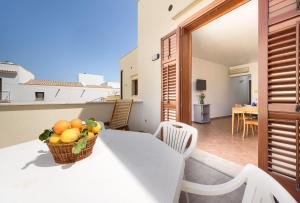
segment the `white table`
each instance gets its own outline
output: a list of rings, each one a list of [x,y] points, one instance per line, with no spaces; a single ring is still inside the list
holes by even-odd
[[[182,156],[154,137],[151,134],[110,130],[105,130],[100,136],[95,145],[93,153],[91,156],[74,164],[58,165],[53,160],[51,154],[49,154],[47,146],[38,140],[6,148],[0,150],[0,203],[50,203],[59,202],[72,203],[117,202],[144,202],[178,202],[183,174],[184,168],[184,161]]]

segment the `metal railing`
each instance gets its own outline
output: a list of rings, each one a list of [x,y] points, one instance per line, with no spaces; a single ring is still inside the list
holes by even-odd
[[[10,96],[10,91],[0,91],[0,103],[7,103],[11,101],[10,97],[11,95]]]

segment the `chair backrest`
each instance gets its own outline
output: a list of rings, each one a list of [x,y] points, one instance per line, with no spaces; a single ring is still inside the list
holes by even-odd
[[[113,112],[112,117],[109,123],[109,128],[114,129],[119,129],[128,126],[128,122],[130,114],[133,101],[134,100],[116,100]]]
[[[165,121],[160,123],[160,125],[155,134],[155,136],[159,136],[162,131],[162,141],[178,152],[184,155],[185,159],[187,159],[190,155],[195,147],[196,147],[198,135],[198,130],[193,127],[183,123],[170,121]],[[191,141],[189,146],[187,148],[188,142],[191,137]]]
[[[265,172],[254,165],[248,164],[244,168],[240,174],[233,179],[229,181],[222,184],[216,185],[206,185],[195,183],[189,181],[183,180],[182,183],[182,191],[194,194],[208,196],[213,196],[224,195],[235,191],[243,185],[246,185],[243,198],[242,203],[273,203],[277,202],[282,203],[296,203],[296,201],[283,186],[278,183],[274,178]]]
[[[243,203],[254,202],[274,203],[276,202],[274,198],[275,197],[278,202],[288,202],[293,203],[291,202],[296,202],[292,196],[287,192],[285,188],[281,185],[271,176],[262,170],[252,165],[247,165],[246,178],[247,176],[245,192],[243,199]]]

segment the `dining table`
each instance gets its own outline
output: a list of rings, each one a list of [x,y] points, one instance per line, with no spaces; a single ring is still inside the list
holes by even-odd
[[[235,116],[238,114],[243,114],[243,113],[247,114],[258,115],[258,107],[256,106],[240,106],[238,107],[232,107],[232,135],[234,135],[235,121]]]
[[[185,162],[183,156],[149,133],[136,132],[113,130],[103,130],[99,135],[94,146],[93,152],[89,157],[77,162],[69,164],[59,164],[55,163],[50,152],[46,144],[38,140],[31,141],[24,143],[0,149],[0,203],[47,203],[62,202],[66,203],[99,202],[110,202],[114,203],[133,202],[145,203],[160,202],[178,202],[181,190],[181,184],[184,172]]]

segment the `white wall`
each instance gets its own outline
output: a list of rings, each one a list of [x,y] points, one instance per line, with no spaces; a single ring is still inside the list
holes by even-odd
[[[2,79],[2,91],[6,92],[2,94],[2,99],[8,99],[8,91],[9,93],[11,102],[16,103],[36,103],[35,92],[45,92],[45,97],[44,102],[63,102],[67,103],[88,102],[95,100],[99,101],[102,96],[104,98],[108,96],[114,95],[119,93],[119,88],[107,88],[85,87],[76,87],[56,86],[52,86],[32,85],[22,84],[32,79],[34,79],[34,75],[32,73],[20,66],[15,64],[0,64],[0,68],[11,70],[15,71],[17,73],[6,73],[0,72],[0,76]],[[104,77],[100,75],[86,74],[80,73],[78,77],[80,82],[84,83],[84,85],[101,85],[104,81]],[[116,82],[111,84],[115,86],[119,86]]]
[[[78,81],[84,85],[99,85],[103,83],[104,83],[104,76],[100,75],[92,74],[83,73],[79,73],[78,76]]]
[[[18,82],[20,83],[24,83],[35,78],[35,76],[29,71],[20,66],[19,65],[18,76]]]
[[[249,65],[250,69],[251,79],[252,80],[251,83],[252,93],[251,91],[252,98],[251,98],[253,103],[254,102],[258,103],[258,90],[259,92],[258,83],[258,64],[257,62],[255,63],[250,63]]]
[[[120,89],[120,82],[106,82],[107,85],[111,87],[116,89]]]
[[[192,60],[192,104],[197,104],[198,102],[197,94],[200,92],[196,90],[196,80],[201,79],[206,80],[207,90],[203,92],[206,94],[205,103],[210,105],[211,114],[211,118],[223,116],[230,114],[230,110],[231,104],[229,95],[230,93],[230,83],[228,75],[228,70],[226,66],[209,61],[193,57]],[[192,121],[194,118],[193,113],[195,108],[192,106]]]
[[[232,107],[236,104],[248,104],[248,84],[249,76],[242,76],[238,77],[230,78],[228,74],[228,67],[222,64],[220,64],[206,60],[193,57],[192,60],[192,120],[194,119],[193,112],[193,104],[198,103],[198,98],[197,96],[200,92],[196,90],[196,80],[201,79],[206,80],[207,89],[203,92],[206,94],[205,103],[210,105],[211,114],[211,118],[231,115],[231,111]]]
[[[0,77],[1,77],[4,84],[10,83],[8,84],[15,83],[23,83],[35,78],[35,76],[29,71],[25,69],[21,66],[16,64],[10,63],[0,63],[0,70],[8,70],[16,72],[14,73],[8,73],[0,72]]]
[[[51,128],[56,121],[61,119],[70,120],[74,118],[79,118],[84,119],[92,117],[100,121],[105,122],[110,120],[113,111],[114,103],[110,102],[105,102],[103,103],[89,103],[67,104],[42,104],[36,105],[32,104],[28,105],[0,104],[0,127],[1,131],[0,136],[0,148],[24,142],[37,139],[39,134],[43,132],[43,130]],[[142,103],[136,101],[133,105],[129,120],[129,130],[140,131],[140,123],[139,125],[141,107]]]
[[[192,1],[180,0],[167,0],[163,1],[159,0],[140,0],[138,3],[138,64],[139,86],[139,97],[143,102],[143,127],[145,131],[151,132],[155,131],[160,121],[160,106],[161,84],[161,60],[152,61],[152,56],[155,54],[160,53],[160,39],[167,34],[176,29],[178,25],[205,6],[212,2],[213,0]],[[168,12],[168,8],[171,3],[175,9],[174,12]],[[197,2],[195,4],[187,9],[184,8],[193,2]],[[174,18],[174,13],[178,13],[183,9],[185,10]]]
[[[35,92],[45,92],[44,102],[63,102],[67,103],[88,102],[92,101],[97,100],[101,97],[106,97],[112,95],[114,95],[116,91],[119,91],[119,89],[105,88],[98,88],[76,87],[54,86],[28,85],[24,84],[18,84],[4,84],[3,91],[10,91],[10,98],[13,103],[32,103],[37,102],[35,99]],[[42,101],[37,101],[40,102]]]
[[[139,97],[137,96],[132,96],[132,79],[138,79],[138,64],[137,66],[138,60],[138,50],[137,48],[131,51],[121,58],[120,63],[120,67],[122,71],[123,69],[123,98],[125,99],[129,99],[133,98],[135,99]]]
[[[159,0],[138,0],[138,47],[137,62],[139,82],[139,97],[143,102],[142,112],[143,114],[142,127],[145,131],[154,132],[160,121],[160,106],[161,84],[161,67],[160,60],[152,61],[152,56],[155,54],[160,53],[160,39],[164,36],[177,28],[177,26],[189,17],[214,1],[215,0],[167,0],[163,1]],[[172,4],[174,8],[171,12],[167,11],[170,4]],[[131,91],[131,88],[123,88],[129,91]],[[123,74],[126,73],[124,68]],[[156,14],[152,14],[154,10]]]

